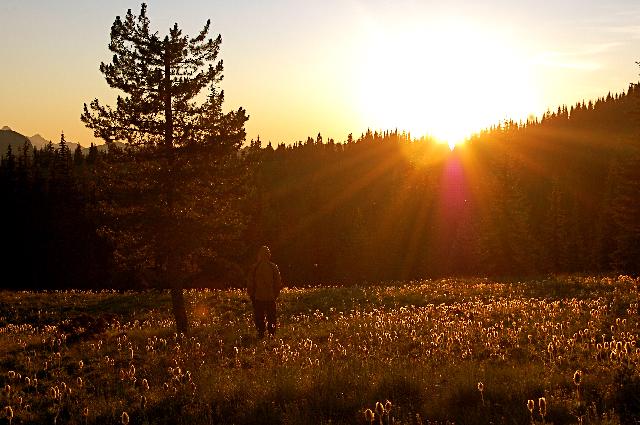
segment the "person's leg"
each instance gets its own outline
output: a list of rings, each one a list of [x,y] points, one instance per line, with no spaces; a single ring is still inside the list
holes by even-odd
[[[264,303],[260,301],[256,300],[252,300],[253,309],[254,315],[254,320],[257,332],[258,332],[258,337],[261,338],[264,336],[265,330],[265,314]]]
[[[270,335],[275,335],[277,323],[276,302],[274,301],[269,301],[266,306],[266,310],[267,328]]]

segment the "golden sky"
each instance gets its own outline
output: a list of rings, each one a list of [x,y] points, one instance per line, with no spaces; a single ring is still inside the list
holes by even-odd
[[[640,30],[640,5],[636,0],[506,1],[398,1],[279,0],[271,1],[149,0],[149,14],[154,28],[163,33],[176,21],[188,34],[195,34],[210,17],[213,31],[223,36],[221,57],[225,65],[226,110],[244,106],[251,117],[247,124],[248,139],[289,143],[322,133],[325,140],[344,141],[349,132],[357,136],[367,129],[404,129],[416,136],[427,133],[447,141],[458,141],[474,131],[509,118],[519,120],[568,104],[626,90],[630,82],[637,82]],[[68,140],[87,145],[95,139],[79,120],[83,104],[96,97],[110,104],[118,93],[108,87],[98,69],[99,62],[109,60],[109,29],[116,15],[124,15],[129,7],[137,13],[141,4],[131,1],[66,0],[61,2],[26,0],[2,0],[0,7],[0,123],[28,136],[38,133],[55,142],[63,129]]]

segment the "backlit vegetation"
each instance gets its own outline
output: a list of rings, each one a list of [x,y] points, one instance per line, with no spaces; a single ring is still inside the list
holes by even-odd
[[[243,291],[193,291],[187,294],[194,331],[187,337],[176,336],[167,293],[65,292],[1,294],[0,334],[2,403],[5,423],[384,423],[529,423],[626,423],[640,416],[640,349],[638,345],[638,280],[623,276],[616,278],[556,278],[532,282],[498,282],[480,279],[410,282],[387,286],[296,289],[284,290],[281,306],[281,329],[276,339],[255,340],[248,303]]]

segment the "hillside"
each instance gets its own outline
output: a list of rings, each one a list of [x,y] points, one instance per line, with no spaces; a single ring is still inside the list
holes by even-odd
[[[29,141],[31,146],[40,149],[46,146],[50,141],[39,134],[35,134],[29,137],[12,130],[9,126],[4,126],[0,131],[0,158],[6,154],[9,145],[11,145],[14,153],[21,149],[25,141],[25,140]],[[69,148],[72,152],[76,149],[79,144],[70,141],[66,141]],[[101,144],[96,146],[100,152],[107,152],[107,144]],[[89,151],[89,147],[81,146],[83,154],[87,155]],[[120,142],[115,142],[119,147],[123,147],[125,145]],[[55,146],[59,143],[56,141],[51,141]]]
[[[640,234],[637,230],[640,163],[637,135],[640,130],[640,88],[633,84],[627,92],[548,112],[541,119],[525,123],[505,122],[483,131],[452,151],[445,145],[411,138],[408,134],[395,131],[369,131],[358,138],[350,136],[345,144],[319,137],[292,145],[252,149],[259,163],[257,185],[264,203],[257,209],[256,231],[260,239],[267,241],[291,280],[299,282],[318,280],[329,282],[353,279],[375,281],[451,275],[529,275],[550,272],[640,271]]]
[[[249,261],[260,244],[269,245],[287,283],[325,282],[330,283],[407,280],[448,276],[537,276],[553,273],[640,273],[640,232],[638,228],[640,185],[640,152],[637,141],[640,121],[631,118],[640,110],[640,87],[632,85],[629,91],[547,113],[540,120],[523,123],[506,122],[483,132],[452,151],[445,145],[397,131],[368,131],[360,137],[349,136],[344,143],[318,136],[295,144],[262,147],[254,140],[241,156],[253,177],[250,192],[238,191],[236,223],[243,224],[231,244],[221,244],[220,256],[238,265]],[[151,267],[140,249],[123,256],[119,251],[129,249],[126,237],[116,243],[106,240],[104,229],[122,226],[136,235],[136,240],[148,240],[159,224],[146,213],[131,222],[114,220],[125,211],[156,211],[160,198],[146,186],[144,171],[157,165],[140,155],[133,166],[127,157],[114,152],[93,168],[93,159],[65,170],[53,170],[50,152],[38,157],[22,182],[5,178],[7,208],[3,212],[4,222],[27,217],[40,217],[44,207],[58,213],[43,228],[9,229],[3,235],[15,249],[6,260],[32,272],[6,284],[18,288],[93,288],[148,285],[140,272]],[[51,246],[46,260],[32,265],[29,246]],[[203,268],[218,256],[211,251],[199,258],[197,268]],[[200,230],[216,223],[217,217],[191,221]],[[71,187],[55,180],[72,172],[78,184]],[[211,169],[200,181],[214,188],[216,175]],[[50,195],[63,186],[74,203]],[[75,262],[56,257],[56,253],[74,251]],[[39,194],[38,208],[30,207],[36,199],[34,192]],[[184,198],[188,205],[199,198],[191,196]],[[105,209],[86,208],[93,202]],[[185,273],[201,271],[185,267]],[[193,153],[194,164],[201,160]]]
[[[14,131],[10,127],[4,126],[0,131],[0,155],[4,156],[6,153],[9,146],[11,146],[14,153],[17,153],[23,146],[25,142],[31,143],[29,140],[29,138],[19,133]]]
[[[42,136],[40,134],[36,134],[28,138],[30,140],[32,145],[37,148],[40,149],[48,144],[50,141],[46,139]],[[51,141],[51,142],[55,144],[55,142]]]

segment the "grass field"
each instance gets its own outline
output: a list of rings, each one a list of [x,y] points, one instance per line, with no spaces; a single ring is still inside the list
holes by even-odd
[[[325,424],[532,423],[637,423],[640,419],[639,281],[628,277],[600,278],[569,276],[522,282],[499,282],[482,279],[453,279],[366,286],[284,289],[280,302],[277,338],[255,339],[248,300],[242,291],[192,291],[187,294],[193,328],[191,334],[183,339],[174,334],[169,295],[164,292],[129,293],[99,292],[0,293],[0,345],[1,423],[130,424]],[[381,415],[375,412],[376,401],[392,406]],[[529,399],[535,401],[531,412],[527,406]],[[540,398],[546,400],[546,409],[541,409]]]

